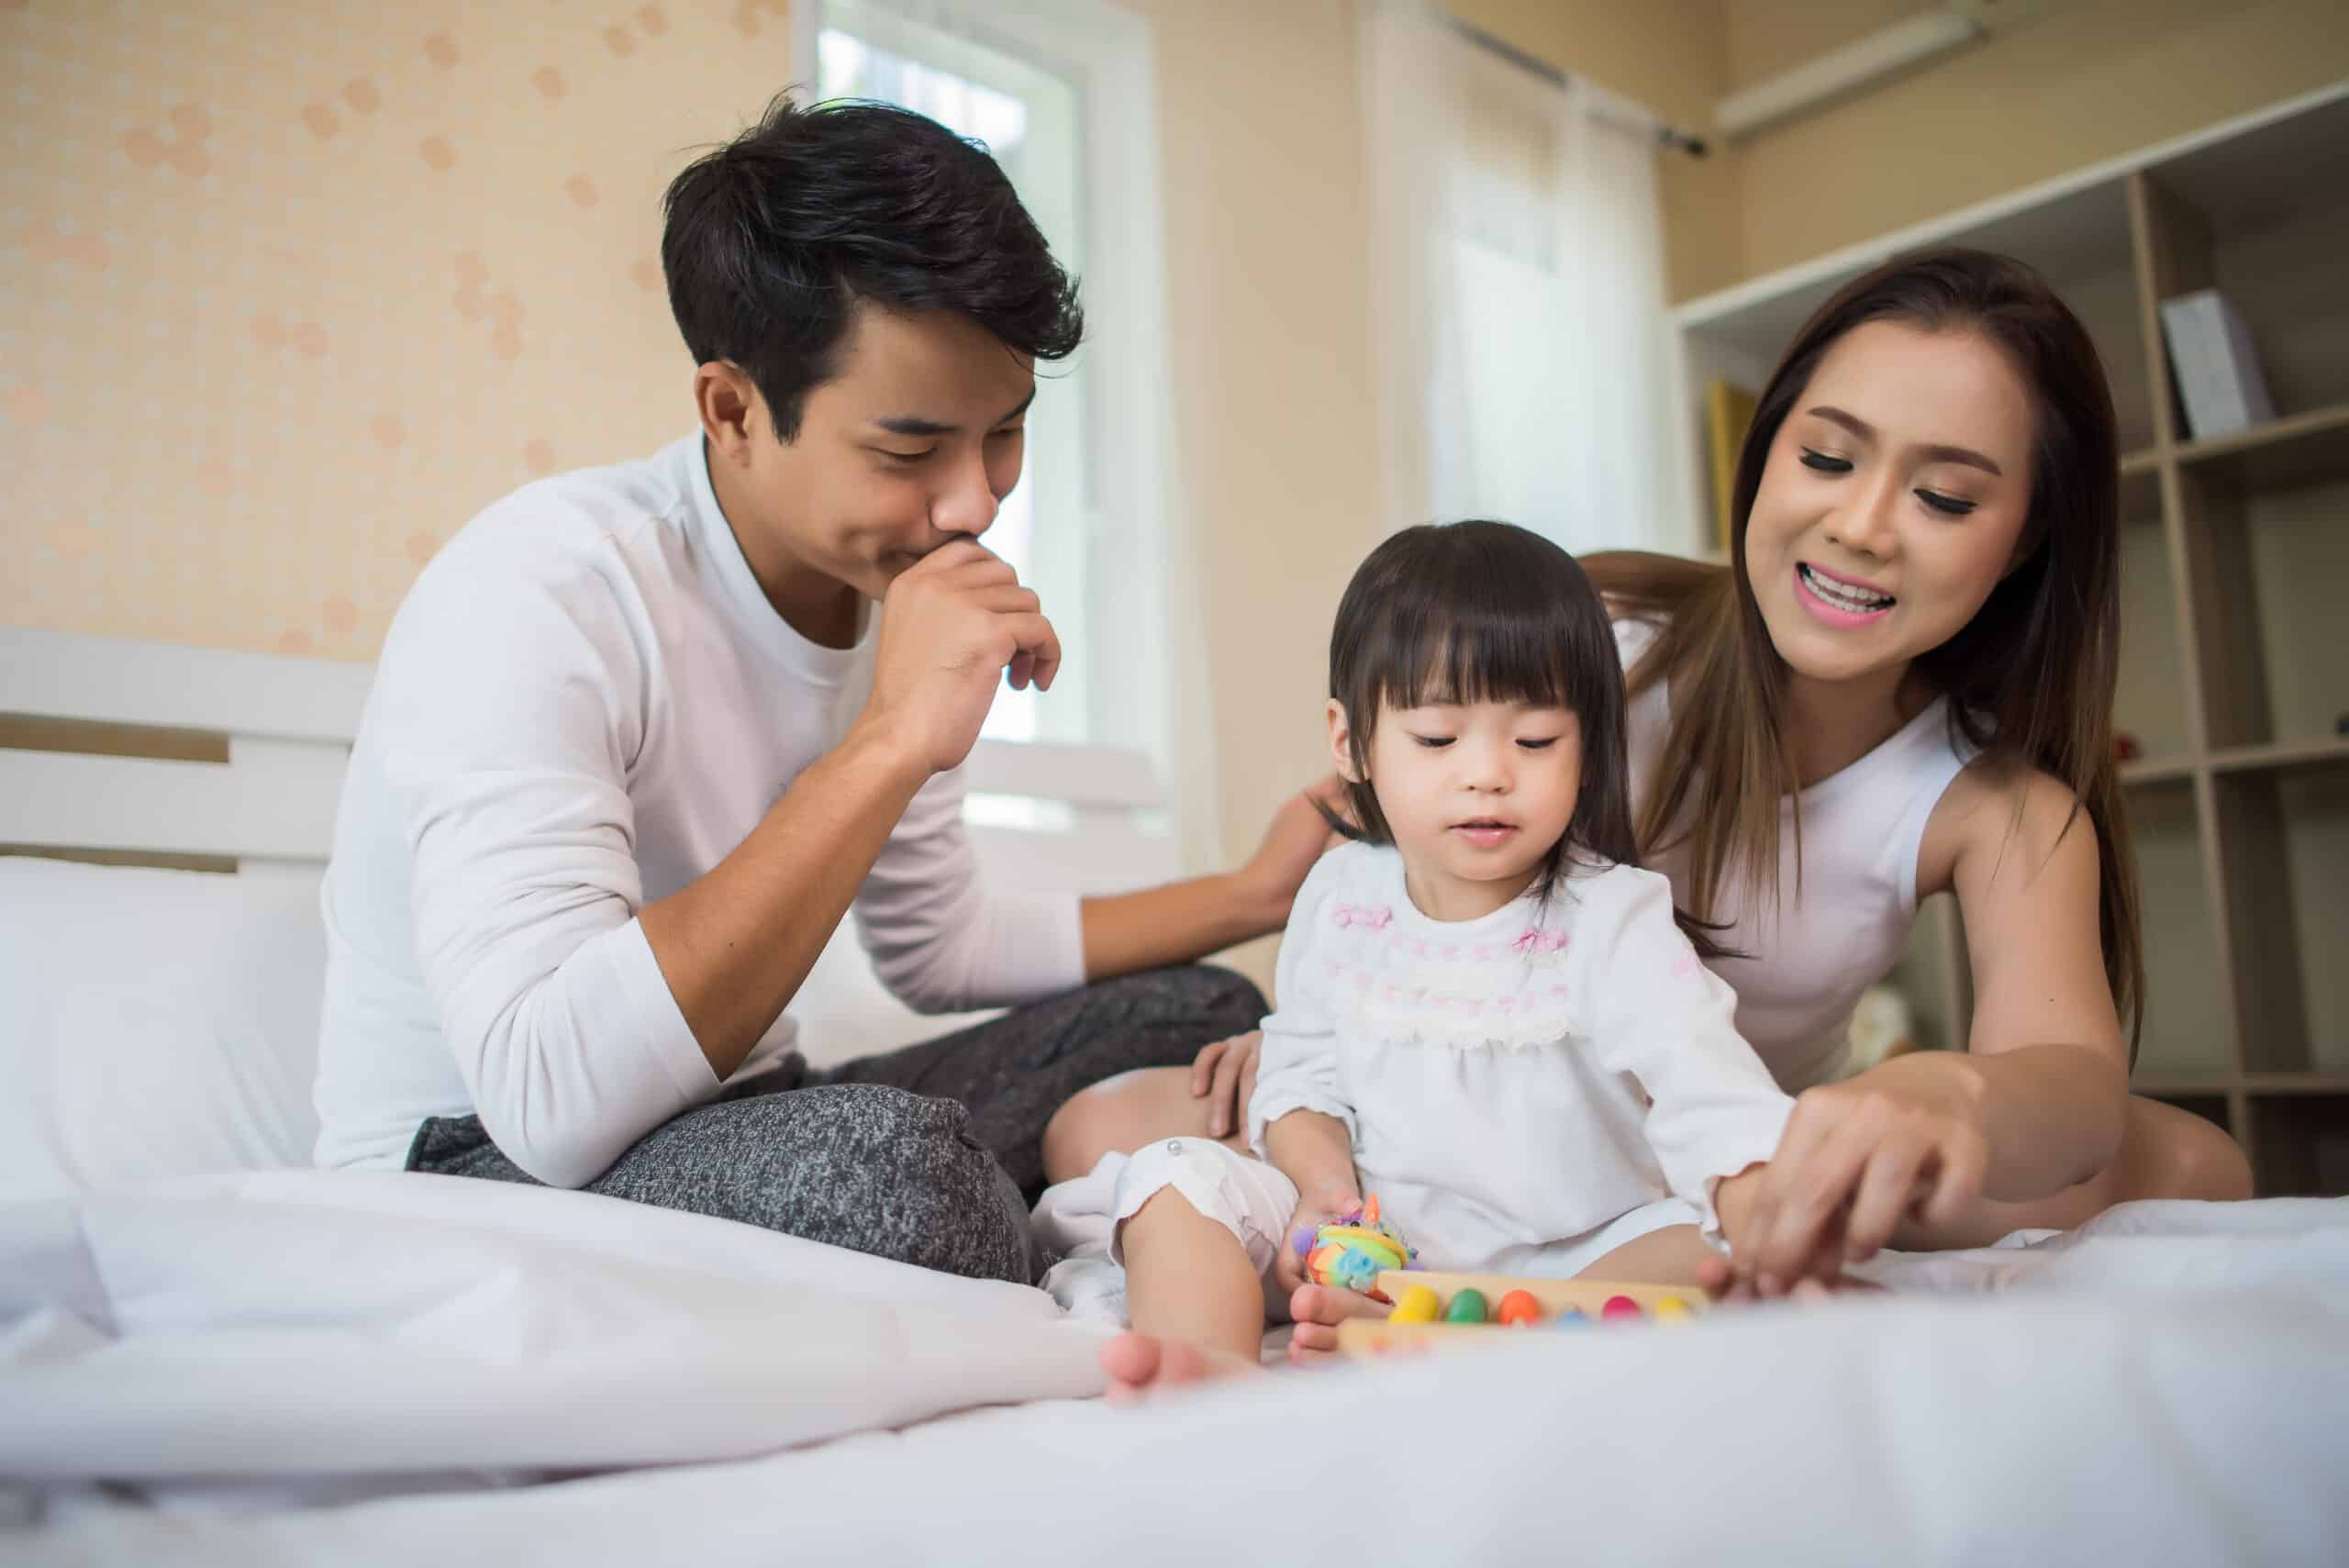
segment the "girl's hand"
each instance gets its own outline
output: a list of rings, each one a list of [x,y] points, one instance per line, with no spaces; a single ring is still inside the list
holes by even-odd
[[[1783,1294],[1802,1278],[1831,1278],[1885,1247],[1905,1216],[1943,1224],[1981,1195],[1988,1157],[1980,1079],[1962,1052],[1928,1052],[1898,1057],[1855,1079],[1807,1091],[1799,1096],[1778,1149],[1763,1171],[1732,1246],[1730,1266],[1738,1283],[1766,1297]]]
[[[1319,1192],[1303,1195],[1285,1233],[1275,1262],[1275,1278],[1282,1296],[1293,1296],[1298,1286],[1308,1283],[1305,1257],[1320,1225],[1360,1218],[1365,1207],[1361,1196],[1352,1186],[1334,1186]],[[1306,1242],[1306,1251],[1301,1252],[1296,1244],[1301,1233]]]
[[[1208,1135],[1219,1140],[1244,1129],[1247,1107],[1255,1087],[1263,1031],[1253,1030],[1205,1046],[1196,1058],[1191,1071],[1190,1092],[1193,1097],[1208,1099]]]

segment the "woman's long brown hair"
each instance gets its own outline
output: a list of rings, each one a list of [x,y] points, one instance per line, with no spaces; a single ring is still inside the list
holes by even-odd
[[[1739,456],[1731,499],[1729,567],[1628,551],[1589,556],[1584,565],[1619,615],[1656,623],[1659,636],[1629,675],[1633,696],[1664,681],[1671,693],[1671,718],[1654,786],[1638,817],[1637,838],[1648,853],[1685,840],[1692,880],[1682,902],[1699,919],[1728,920],[1717,906],[1732,880],[1774,905],[1778,898],[1780,798],[1794,795],[1797,868],[1802,845],[1798,781],[1785,728],[1785,667],[1758,609],[1744,556],[1748,521],[1777,431],[1829,349],[1852,328],[1876,319],[1905,322],[1928,330],[1976,332],[2004,351],[2028,386],[2035,410],[2032,486],[2021,560],[1964,629],[1915,662],[1916,674],[1948,700],[1953,738],[2015,757],[2067,785],[2099,837],[2100,933],[2108,983],[2135,1049],[2144,991],[2139,896],[2111,736],[2119,631],[2120,506],[2116,426],[2108,381],[2087,332],[2037,272],[2009,257],[1947,248],[1895,259],[1842,288],[1797,334],[1765,386]]]

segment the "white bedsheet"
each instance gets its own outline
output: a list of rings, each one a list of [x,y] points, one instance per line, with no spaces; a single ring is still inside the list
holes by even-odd
[[[1888,1263],[1884,1275],[1914,1295],[1721,1315],[1689,1329],[1509,1334],[1492,1353],[1255,1381],[1130,1410],[1069,1400],[1094,1389],[1093,1336],[1034,1292],[943,1278],[737,1228],[571,1194],[397,1178],[279,1174],[0,1213],[0,1473],[17,1479],[20,1528],[0,1548],[31,1562],[357,1562],[511,1559],[620,1564],[795,1561],[1543,1561],[2331,1562],[2349,1561],[2349,1202],[2134,1206],[2041,1245]],[[466,1491],[564,1469],[669,1463],[556,1485]],[[98,1475],[138,1482],[139,1501],[87,1486]],[[418,1485],[431,1494],[287,1507]]]
[[[0,1475],[50,1482],[100,1477],[150,1483],[200,1475],[382,1477],[408,1472],[573,1470],[737,1457],[991,1402],[1087,1395],[1100,1386],[1091,1346],[1038,1291],[952,1277],[734,1224],[572,1192],[409,1174],[283,1172],[180,1181],[138,1193],[0,1207]]]

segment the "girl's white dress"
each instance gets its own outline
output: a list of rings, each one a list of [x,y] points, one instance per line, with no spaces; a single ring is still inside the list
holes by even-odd
[[[1715,1184],[1773,1154],[1793,1104],[1732,1026],[1736,995],[1703,964],[1675,922],[1668,884],[1661,875],[1618,865],[1576,867],[1544,902],[1529,894],[1477,921],[1439,923],[1413,906],[1396,851],[1353,843],[1323,856],[1297,897],[1276,967],[1277,1010],[1266,1019],[1259,1078],[1249,1109],[1247,1140],[1261,1157],[1266,1126],[1295,1110],[1323,1112],[1348,1126],[1361,1185],[1431,1268],[1567,1275],[1635,1236],[1668,1224],[1696,1222],[1716,1237]],[[1115,1249],[1116,1225],[1168,1185],[1234,1231],[1264,1271],[1297,1209],[1297,1190],[1276,1169],[1205,1139],[1170,1139],[1128,1157],[1109,1156],[1089,1176],[1048,1191],[1037,1213],[1043,1244],[1064,1252]]]

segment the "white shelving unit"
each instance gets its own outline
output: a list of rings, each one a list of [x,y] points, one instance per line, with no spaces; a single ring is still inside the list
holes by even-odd
[[[2013,254],[2045,272],[2089,328],[2110,375],[2123,448],[2123,638],[2116,722],[2142,749],[2123,771],[2143,894],[2149,991],[2135,1088],[2225,1124],[2249,1151],[2262,1195],[2349,1193],[2349,639],[2340,628],[2349,555],[2349,82],[2227,124],[1700,299],[1676,310],[1687,389],[1720,375],[1757,391],[1794,329],[1839,286],[1887,257],[1929,245],[1966,244]],[[2279,417],[2267,425],[2218,439],[2190,440],[2180,415],[2159,329],[2159,300],[2210,284],[2221,288],[2246,316]],[[1931,902],[1896,977],[1916,1006],[1926,1044],[1963,1044],[1971,1005],[1963,933],[1947,896]]]

